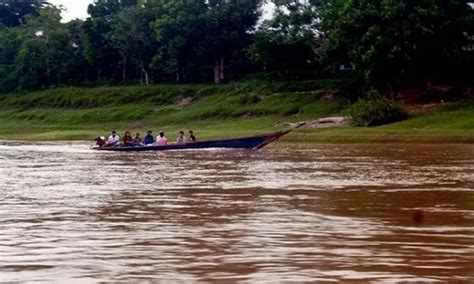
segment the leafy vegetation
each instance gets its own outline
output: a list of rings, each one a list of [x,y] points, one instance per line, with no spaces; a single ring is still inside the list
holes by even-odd
[[[404,120],[408,117],[408,113],[403,107],[398,104],[394,102],[381,97],[377,98],[367,99],[361,99],[356,103],[349,108],[348,112],[352,118],[352,121],[355,126],[361,126],[365,127],[382,125],[400,121]]]
[[[2,24],[8,27],[15,27],[20,25],[24,23],[25,19],[28,15],[38,15],[41,8],[45,7],[47,5],[47,1],[43,0],[24,0],[20,1],[6,0],[2,0],[0,3],[0,18]]]
[[[324,44],[334,57],[344,60],[354,66],[356,72],[370,85],[380,90],[389,89],[396,91],[402,88],[427,81],[471,81],[470,75],[465,75],[461,65],[452,64],[463,57],[462,47],[466,45],[467,40],[466,33],[473,28],[473,9],[468,5],[468,1],[377,1],[369,0],[363,1],[327,0],[322,2],[321,17],[323,30],[327,31],[327,40]],[[471,53],[471,61],[468,65],[473,63]]]
[[[252,74],[260,74],[265,77],[282,80],[349,77],[361,79],[366,85],[388,92],[397,92],[403,88],[424,85],[425,81],[466,85],[472,84],[468,72],[459,71],[472,69],[473,59],[469,46],[469,37],[474,25],[473,10],[466,1],[454,0],[447,1],[437,0],[430,1],[414,0],[395,1],[367,0],[362,1],[330,0],[290,1],[272,0],[275,10],[271,18],[262,19],[262,11],[268,1],[258,0],[235,1],[221,0],[197,0],[187,1],[165,0],[95,0],[89,7],[89,17],[85,20],[75,20],[68,23],[61,23],[61,10],[45,1],[30,0],[26,1],[0,0],[0,92],[4,93],[61,86],[76,86],[112,84],[193,83],[220,82],[240,79]]]

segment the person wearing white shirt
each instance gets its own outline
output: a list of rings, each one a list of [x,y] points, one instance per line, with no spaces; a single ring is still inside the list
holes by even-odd
[[[184,132],[182,131],[180,131],[176,141],[177,144],[186,144],[187,142],[185,135],[184,137]]]
[[[113,132],[112,130],[112,134],[109,137],[107,142],[107,146],[112,147],[117,146],[120,140],[120,138],[116,133],[115,129]]]

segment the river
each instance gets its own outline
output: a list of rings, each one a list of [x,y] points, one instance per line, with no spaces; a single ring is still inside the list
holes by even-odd
[[[91,151],[84,143],[30,143],[0,142],[0,281],[30,281],[68,283],[100,282],[183,281],[259,282],[378,281],[474,281],[474,145],[310,145],[277,143],[259,152],[219,150],[151,153],[105,153]]]

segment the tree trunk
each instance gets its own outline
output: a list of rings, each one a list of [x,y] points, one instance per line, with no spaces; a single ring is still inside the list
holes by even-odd
[[[51,71],[49,62],[47,59],[46,64],[46,68],[47,78],[47,82],[48,86],[51,80],[50,79],[51,75]]]
[[[143,68],[143,72],[145,76],[145,85],[147,85],[148,87],[149,83],[149,76],[148,72],[144,69]]]
[[[221,65],[219,61],[215,61],[214,66],[214,83],[216,84],[220,84],[221,82]]]
[[[276,71],[277,75],[282,82],[284,79],[284,77],[282,73],[280,72],[282,71]]]
[[[145,80],[145,85],[149,86],[149,75],[145,67],[143,62],[141,62],[140,66],[142,75],[140,76],[142,80],[144,74]]]
[[[222,55],[220,62],[220,79],[222,82],[225,78],[224,73],[224,58]]]
[[[101,80],[101,68],[99,64],[97,72],[97,81],[100,82]]]
[[[122,74],[122,78],[124,82],[126,81],[127,77],[126,71],[127,67],[127,60],[125,56],[123,59]]]

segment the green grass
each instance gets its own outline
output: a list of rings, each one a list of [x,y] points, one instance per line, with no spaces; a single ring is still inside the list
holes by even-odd
[[[143,132],[149,129],[156,131],[165,130],[171,139],[180,130],[194,129],[200,139],[239,136],[273,131],[285,128],[284,123],[307,120],[344,113],[346,106],[341,99],[325,99],[325,94],[338,88],[339,81],[308,81],[304,82],[276,83],[248,82],[228,84],[220,86],[196,85],[177,86],[169,85],[86,88],[63,88],[25,94],[6,95],[0,99],[0,139],[13,140],[89,140],[99,135],[107,135],[111,129],[116,129],[120,133],[126,130]],[[304,129],[296,131],[291,135],[284,137],[286,141],[333,143],[386,142],[431,143],[474,143],[474,101],[446,105],[438,110],[414,116],[405,121],[380,127],[366,128]]]
[[[0,107],[21,109],[42,108],[83,109],[89,108],[121,106],[129,104],[135,104],[140,103],[150,105],[168,105],[179,102],[182,98],[192,98],[197,99],[218,94],[225,94],[229,96],[238,95],[243,95],[247,96],[256,94],[265,96],[278,93],[301,92],[309,92],[315,90],[332,90],[337,89],[345,82],[336,80],[317,80],[315,81],[279,82],[253,81],[239,82],[220,85],[161,85],[139,86],[122,86],[89,88],[85,87],[73,87],[50,89],[43,91],[29,93],[11,94],[0,95]]]
[[[302,130],[295,133],[291,139],[293,141],[310,141],[317,142],[350,143],[390,142],[397,143],[474,143],[474,101],[467,101],[457,103],[449,104],[435,111],[413,116],[407,120],[400,122],[377,127],[363,128],[358,128],[352,127],[314,130]]]

